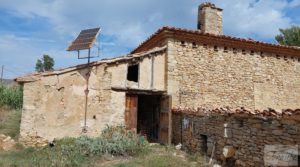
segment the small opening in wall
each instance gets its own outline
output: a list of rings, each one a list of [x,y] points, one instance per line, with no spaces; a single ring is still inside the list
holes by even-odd
[[[193,48],[197,48],[197,44],[194,42],[193,41],[192,46]]]
[[[181,41],[181,46],[186,46],[186,42],[185,41]]]
[[[228,47],[225,46],[224,48],[224,52],[227,53],[228,51]]]
[[[260,52],[260,56],[263,57],[264,57],[264,53],[262,52]]]
[[[93,119],[96,119],[96,115],[93,115]]]
[[[242,53],[244,56],[246,53],[246,52],[243,48]]]
[[[298,62],[300,62],[300,58],[298,58]]]
[[[214,47],[214,51],[218,51],[218,46],[215,45]]]
[[[275,58],[280,59],[280,56],[278,55],[275,56],[277,57]]]
[[[207,48],[207,44],[203,44],[203,47],[206,48]]]
[[[207,147],[208,139],[207,135],[200,134],[201,142],[201,152],[205,155],[207,155],[208,145]]]
[[[294,57],[292,55],[291,59],[294,61],[295,61]]]
[[[237,121],[238,127],[243,127],[244,125],[244,121],[243,120],[239,120]]]
[[[235,48],[233,48],[233,53],[236,54],[237,53],[237,49]]]
[[[139,65],[137,64],[133,65],[129,65],[128,67],[127,76],[127,80],[129,81],[138,82]]]
[[[284,60],[288,60],[287,56],[284,56]]]
[[[252,50],[251,49],[250,55],[254,55],[254,51]]]

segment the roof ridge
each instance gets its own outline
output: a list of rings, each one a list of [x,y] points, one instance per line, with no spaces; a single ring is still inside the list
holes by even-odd
[[[93,66],[99,65],[105,63],[112,63],[120,61],[133,59],[136,58],[141,57],[158,52],[165,50],[168,47],[164,46],[161,46],[163,47],[156,47],[150,50],[138,53],[130,54],[124,55],[126,56],[121,56],[110,58],[106,58],[96,61],[91,62],[90,65]],[[79,69],[85,68],[87,65],[87,63],[83,64],[79,64],[77,65],[64,68],[60,68],[52,71],[42,72],[37,72],[28,74],[14,79],[17,82],[23,82],[24,79],[28,78],[33,79],[33,77],[48,76],[53,75],[57,75],[65,73]]]
[[[191,33],[202,35],[210,37],[214,37],[221,38],[225,39],[238,41],[243,42],[247,42],[249,43],[262,45],[275,47],[282,48],[291,49],[295,49],[300,50],[300,47],[296,46],[290,46],[277,44],[260,41],[253,39],[249,39],[245,38],[237,37],[226,35],[218,35],[209,33],[205,33],[200,30],[195,30],[183,28],[168,26],[164,26],[160,28],[154,33],[141,43],[132,51],[130,52],[132,53],[136,53],[136,51],[149,41],[149,40],[162,32],[166,30],[173,31],[179,31]]]

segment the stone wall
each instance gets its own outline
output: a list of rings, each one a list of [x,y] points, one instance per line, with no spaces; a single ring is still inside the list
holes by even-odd
[[[271,53],[260,52],[253,50],[245,50],[241,48],[232,48],[224,46],[218,46],[208,45],[204,43],[196,43],[192,41],[181,41],[173,39],[168,39],[168,71],[167,75],[168,81],[168,93],[172,95],[172,107],[184,106],[193,107],[216,108],[229,106],[233,108],[244,107],[254,110],[255,109],[273,108],[279,110],[286,108],[295,109],[300,106],[300,59],[287,55],[278,55]]]
[[[88,70],[87,68],[81,68],[69,71],[54,72],[47,75],[39,76],[35,81],[24,83],[24,98],[20,134],[20,141],[29,146],[41,146],[50,141],[68,136],[69,137],[76,137],[82,134],[82,129],[84,125],[84,115],[86,82]],[[131,88],[132,85],[128,85],[127,78],[127,66],[131,61],[131,57],[120,59],[122,61],[108,61],[108,63],[101,63],[92,66],[89,81],[88,111],[87,112],[87,131],[86,135],[93,136],[98,136],[107,125],[111,125],[109,126],[124,124],[125,99],[126,95],[126,91],[115,91],[111,88],[116,87],[124,89]],[[165,52],[159,52],[147,57],[138,57],[133,61],[140,64],[139,73],[140,77],[139,83],[135,84],[132,88],[146,90],[164,90]],[[153,58],[154,77],[153,78],[153,85],[151,88],[151,66],[147,63]]]
[[[300,142],[300,110],[294,111],[287,111],[285,115],[271,111],[264,111],[267,115],[262,114],[255,112],[246,112],[242,110],[230,110],[226,109],[208,110],[203,109],[197,110],[175,109],[173,112],[173,136],[172,140],[174,144],[182,143],[183,147],[193,152],[197,152],[198,151],[204,154],[210,159],[214,148],[213,159],[224,166],[264,166],[264,149],[266,145],[287,145],[295,148]],[[207,148],[207,152],[205,152],[205,147]]]

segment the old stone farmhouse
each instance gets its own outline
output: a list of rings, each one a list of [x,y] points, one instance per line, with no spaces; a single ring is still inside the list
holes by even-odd
[[[85,120],[84,115],[85,93],[87,74],[91,70],[89,81],[90,90],[88,99],[87,126],[87,135],[98,136],[106,125],[124,125],[128,128],[147,135],[148,140],[164,143],[183,143],[187,146],[201,150],[210,156],[214,146],[216,151],[214,158],[224,162],[223,148],[228,145],[233,146],[236,153],[230,157],[239,160],[239,165],[250,166],[263,165],[262,153],[264,144],[285,143],[296,145],[300,143],[299,121],[300,109],[300,47],[284,46],[223,35],[222,26],[222,10],[211,3],[205,3],[199,6],[198,21],[198,29],[190,30],[171,27],[163,27],[156,32],[126,56],[92,62],[90,69],[85,64],[49,72],[38,73],[17,78],[16,81],[24,86],[24,101],[22,115],[20,140],[27,145],[39,145],[57,138],[68,136],[75,137],[81,135]],[[192,108],[191,113],[200,112],[207,116],[211,113],[225,113],[229,116],[216,119],[209,117],[202,119],[189,114],[188,108]],[[258,136],[254,138],[243,138],[242,130],[255,136],[261,131],[264,136]],[[235,130],[237,134],[222,136],[227,127]],[[242,146],[257,139],[258,143],[252,142],[252,146]],[[268,117],[269,125],[264,124],[265,119],[259,119]],[[245,152],[251,154],[251,158],[246,156]],[[244,117],[234,117],[235,113]],[[263,129],[264,125],[270,128]],[[282,138],[273,134],[279,134]],[[277,123],[272,124],[275,119]],[[250,129],[245,130],[243,126]]]

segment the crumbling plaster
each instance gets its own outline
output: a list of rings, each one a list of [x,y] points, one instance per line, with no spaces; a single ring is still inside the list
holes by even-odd
[[[21,126],[21,134],[20,141],[29,146],[37,145],[41,145],[56,138],[62,138],[67,136],[74,137],[81,135],[84,124],[84,109],[85,95],[84,91],[86,87],[86,75],[88,72],[88,67],[56,75],[41,76],[35,82],[28,82],[24,84],[24,99]],[[107,125],[111,125],[109,126],[124,124],[125,98],[125,92],[113,91],[111,87],[119,87],[123,88],[130,87],[127,83],[126,79],[128,62],[119,62],[110,64],[103,63],[103,64],[92,66],[89,81],[89,87],[87,125],[88,127],[87,135],[94,136],[98,136]],[[162,90],[166,87],[160,84],[164,83],[165,53],[162,52],[153,54],[153,63],[154,72],[153,88],[150,87],[151,83],[149,77],[151,70],[149,67],[149,62],[152,58],[151,56],[137,59],[140,64],[139,80],[138,89],[142,89],[149,90],[153,89],[158,90]]]

